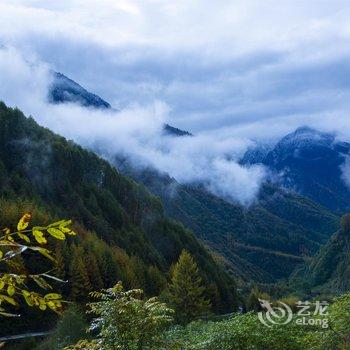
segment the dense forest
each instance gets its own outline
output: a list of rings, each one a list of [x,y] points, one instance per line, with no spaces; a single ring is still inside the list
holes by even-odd
[[[148,296],[158,295],[165,290],[171,267],[177,260],[182,250],[186,249],[193,255],[198,263],[201,275],[207,286],[205,293],[211,301],[213,312],[227,312],[236,308],[239,302],[233,280],[215,261],[194,235],[180,224],[165,217],[160,200],[151,194],[142,186],[120,174],[104,160],[44,128],[38,126],[34,120],[26,117],[18,110],[9,108],[0,103],[0,133],[2,137],[0,149],[0,188],[1,202],[0,219],[3,226],[13,225],[23,213],[29,211],[33,213],[33,222],[42,225],[58,218],[68,218],[74,221],[78,236],[68,241],[53,247],[58,261],[58,274],[60,278],[69,280],[68,285],[61,287],[65,296],[80,303],[85,302],[89,292],[103,288],[111,287],[121,279],[126,288],[142,288]],[[15,333],[21,330],[21,323],[24,323],[23,329],[34,328],[34,321],[29,322],[23,316],[23,322],[16,321],[17,329],[11,328],[10,332]],[[1,333],[8,334],[10,328],[3,326]]]
[[[132,350],[159,349],[177,350],[184,349],[347,349],[350,335],[348,331],[350,302],[347,283],[349,241],[349,215],[344,215],[338,230],[338,216],[294,193],[285,192],[267,183],[260,194],[260,204],[247,210],[219,199],[200,188],[180,186],[177,200],[172,202],[161,191],[171,179],[145,172],[143,183],[154,193],[125,175],[96,155],[40,126],[17,109],[11,109],[1,102],[0,107],[0,223],[6,238],[17,227],[19,238],[28,242],[22,230],[23,220],[40,247],[31,249],[54,259],[54,270],[46,260],[20,248],[19,256],[8,251],[2,259],[14,259],[9,271],[3,269],[4,288],[2,313],[20,313],[20,317],[2,317],[1,337],[13,334],[44,331],[40,337],[14,341],[6,344],[8,349],[106,349],[128,349]],[[262,309],[261,300],[269,300],[276,307],[281,303],[294,310],[297,300],[310,299],[312,304],[323,298],[331,305],[326,317],[317,316],[319,323],[328,326],[322,328],[316,325],[299,326],[296,313],[287,323],[276,323],[266,328],[258,316]],[[23,284],[24,275],[37,283],[29,283],[26,288],[39,288],[38,292],[16,292],[16,284]],[[46,270],[53,274],[52,293],[40,295],[48,287],[44,279],[34,276],[47,276]],[[72,219],[75,235],[68,235],[67,221],[56,221],[62,219]],[[188,229],[167,215],[180,220],[196,231],[196,236]],[[43,232],[49,232],[55,239],[43,238]],[[327,244],[322,246],[332,232],[337,230]],[[22,277],[12,277],[19,268]],[[290,281],[281,279],[293,272]],[[15,301],[16,294],[23,294],[23,298]],[[165,211],[161,200],[156,193],[165,201]],[[46,245],[48,249],[43,251],[40,245]],[[263,278],[253,279],[262,274]]]
[[[338,228],[339,216],[309,199],[300,195],[293,191],[288,191],[273,183],[267,183],[262,187],[257,201],[248,207],[223,199],[208,192],[202,185],[182,185],[168,175],[161,174],[153,169],[136,169],[127,160],[116,157],[115,164],[122,171],[145,185],[150,191],[160,197],[163,201],[166,214],[171,217],[181,222],[188,227],[215,252],[220,255],[235,276],[245,281],[253,280],[261,282],[274,282],[278,280],[287,278],[303,260],[305,255],[311,256],[318,250],[321,244],[325,243],[333,232]]]

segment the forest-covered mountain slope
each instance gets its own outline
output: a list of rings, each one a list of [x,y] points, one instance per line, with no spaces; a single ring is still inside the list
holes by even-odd
[[[19,110],[6,107],[5,103],[0,103],[0,196],[4,201],[18,198],[31,201],[36,206],[45,208],[56,216],[62,218],[71,218],[88,230],[93,232],[110,246],[118,246],[131,256],[135,256],[146,266],[156,266],[166,276],[170,265],[176,261],[182,249],[187,249],[195,257],[206,280],[216,290],[224,308],[232,307],[234,290],[231,279],[213,259],[203,246],[197,241],[194,235],[180,224],[165,218],[161,201],[141,185],[121,174],[108,163],[94,154],[38,125],[33,119],[25,117]],[[115,276],[116,280],[121,276]]]
[[[347,214],[342,217],[340,228],[309,262],[303,265],[295,274],[292,279],[296,283],[305,287],[315,293],[326,293],[332,295],[340,294],[350,290],[350,215]]]
[[[284,190],[272,184],[265,184],[261,190],[257,202],[249,207],[244,207],[238,204],[232,203],[209,193],[203,187],[181,185],[167,175],[162,175],[153,170],[136,171],[132,166],[128,166],[125,161],[121,163],[116,160],[117,166],[163,199],[166,214],[182,222],[189,227],[212,249],[223,256],[227,268],[231,268],[235,274],[245,279],[252,279],[256,281],[269,282],[282,278],[287,278],[297,265],[303,262],[303,255],[311,255],[319,249],[320,245],[326,242],[331,234],[338,226],[338,217],[314,202],[291,191]]]

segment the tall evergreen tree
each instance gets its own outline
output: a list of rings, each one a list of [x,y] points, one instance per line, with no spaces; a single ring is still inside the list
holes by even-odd
[[[148,271],[147,269],[147,274],[146,291],[148,295],[155,296],[159,295],[166,287],[167,283],[166,277],[164,275],[156,266],[149,266]]]
[[[209,312],[211,306],[210,301],[206,299],[204,295],[205,289],[202,279],[199,274],[198,266],[190,254],[185,250],[183,250],[173,270],[171,282],[169,286],[169,297],[171,303],[175,309],[178,321],[182,323],[187,323],[192,320],[201,315],[203,315]]]
[[[98,266],[97,261],[95,256],[92,252],[88,252],[86,256],[87,265],[86,266],[87,271],[89,279],[94,290],[98,291],[104,287],[103,282],[103,281],[100,270]]]
[[[136,256],[132,256],[130,260],[130,266],[134,273],[134,278],[131,282],[131,287],[134,288],[138,288],[145,289],[146,283],[146,273],[145,269],[146,269],[145,265],[140,258]]]
[[[99,269],[101,273],[104,286],[107,287],[111,287],[115,285],[118,281],[119,279],[118,272],[118,268],[116,264],[116,262],[111,253],[107,250],[103,251],[101,258],[100,256],[97,262],[98,262]]]
[[[70,263],[70,259],[68,259],[66,254],[67,250],[69,250],[67,245],[66,242],[62,242],[62,244],[57,244],[54,251],[55,255],[56,262],[55,266],[56,276],[62,280],[68,280],[67,271],[66,271],[69,267]],[[61,283],[58,285],[58,289],[61,294],[68,295],[70,292],[68,283]]]
[[[85,301],[88,294],[93,289],[91,285],[86,267],[84,263],[84,250],[80,247],[73,247],[73,256],[70,267],[71,296],[72,299],[78,302],[82,302]]]

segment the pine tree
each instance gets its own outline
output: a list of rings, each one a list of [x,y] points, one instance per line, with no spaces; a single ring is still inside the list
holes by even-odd
[[[67,250],[68,250],[66,242],[61,243],[63,244],[57,244],[55,248],[56,270],[56,276],[62,280],[67,280],[68,278],[66,271],[66,266],[68,265],[69,267],[69,261],[66,254]],[[58,287],[59,292],[66,295],[69,294],[69,287],[67,283],[60,283]]]
[[[136,256],[132,256],[130,260],[130,266],[134,273],[134,278],[131,282],[131,287],[134,288],[139,288],[144,289],[146,284],[146,280],[145,276],[146,272],[145,270],[146,268],[144,264],[140,258]]]
[[[118,268],[115,260],[111,253],[107,250],[106,249],[98,259],[97,261],[102,278],[104,286],[105,287],[112,287],[117,283],[119,279],[118,272]]]
[[[66,275],[65,256],[64,248],[65,250],[66,248],[66,243],[64,242],[61,244],[57,244],[55,248],[56,269],[56,276],[61,279],[65,280],[67,276]]]
[[[86,256],[87,265],[86,266],[88,276],[94,290],[98,291],[102,289],[104,287],[103,282],[103,281],[100,270],[98,266],[97,261],[95,256],[92,252],[88,252]]]
[[[173,270],[172,278],[169,287],[169,297],[171,303],[175,309],[177,318],[180,323],[187,323],[192,320],[201,315],[203,315],[209,312],[211,306],[209,301],[204,297],[205,287],[199,273],[197,264],[189,253],[185,250],[183,250]]]
[[[147,274],[146,291],[148,295],[155,296],[159,295],[165,288],[167,283],[167,281],[163,273],[155,266],[149,266],[148,271],[147,269]]]
[[[72,299],[78,302],[82,302],[85,301],[88,294],[93,289],[90,283],[86,267],[84,263],[84,250],[80,247],[73,247],[73,256],[70,268],[71,295]]]
[[[255,311],[257,312],[263,310],[259,301],[260,293],[257,287],[255,285],[251,290],[246,302],[247,309],[251,311]]]

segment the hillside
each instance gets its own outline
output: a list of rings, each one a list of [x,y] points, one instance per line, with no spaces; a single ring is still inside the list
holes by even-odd
[[[322,247],[309,263],[302,266],[295,274],[292,280],[296,283],[302,281],[304,286],[306,285],[313,293],[326,293],[332,295],[340,294],[350,290],[350,216],[348,214],[342,217],[341,228],[330,239],[325,246]]]
[[[194,255],[208,284],[212,283],[214,288],[218,291],[222,309],[230,309],[234,303],[232,299],[234,292],[231,278],[214,262],[212,258],[190,231],[185,229],[182,225],[166,218],[159,198],[152,195],[143,187],[121,174],[106,162],[94,154],[38,125],[32,118],[26,118],[20,111],[6,107],[5,103],[0,103],[0,132],[2,139],[0,150],[0,195],[2,200],[9,201],[14,199],[30,201],[34,208],[44,208],[54,216],[72,218],[85,229],[93,232],[110,246],[119,246],[130,256],[136,257],[141,263],[134,268],[154,266],[166,277],[170,265],[176,261],[182,249],[186,248]],[[116,275],[114,281],[121,277]]]
[[[246,280],[252,279],[256,281],[269,282],[282,278],[287,278],[292,271],[303,261],[303,254],[311,255],[319,249],[320,245],[326,242],[331,232],[337,229],[338,217],[314,202],[293,192],[284,190],[272,184],[265,184],[256,203],[248,208],[224,200],[207,192],[203,187],[181,185],[167,175],[163,175],[153,170],[136,171],[132,166],[128,166],[126,162],[120,162],[116,159],[116,166],[123,171],[142,183],[154,193],[162,198],[166,213],[171,217],[182,222],[188,227],[215,252],[223,256],[227,267],[232,270],[234,274]]]
[[[229,202],[213,195],[200,186],[180,184],[165,174],[161,174],[153,169],[136,169],[125,159],[121,159],[117,154],[114,163],[119,171],[131,177],[138,182],[143,184],[154,194],[162,198],[166,215],[181,222],[192,230],[211,250],[218,259],[224,263],[227,269],[244,280],[253,280],[263,282],[269,282],[288,277],[299,264],[303,262],[303,255],[311,255],[319,249],[320,245],[326,242],[330,234],[336,230],[338,217],[322,206],[292,190],[285,190],[285,183],[277,184],[266,183],[261,191],[258,201],[250,207],[246,208],[236,203]],[[317,148],[314,144],[320,137],[313,137],[311,141],[304,141],[311,137],[304,134],[308,129],[303,128],[297,132],[298,137],[291,135],[282,140],[276,147],[280,152],[280,157],[284,156],[283,149],[287,160],[294,151],[294,147],[299,147],[302,153],[305,148]],[[260,146],[247,152],[241,163],[263,163],[267,165],[266,159],[276,159],[277,150],[272,151],[271,147]],[[188,137],[189,133],[165,124],[164,132],[177,137]],[[72,102],[65,84],[59,85],[60,95],[67,97],[66,100],[57,100],[56,103]],[[86,98],[86,89],[82,97],[86,102],[94,98]],[[325,143],[330,144],[331,137],[327,135]],[[306,180],[309,176],[309,168],[304,173]],[[270,167],[274,172],[279,169]]]

